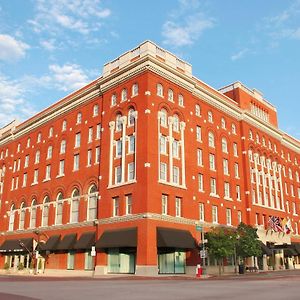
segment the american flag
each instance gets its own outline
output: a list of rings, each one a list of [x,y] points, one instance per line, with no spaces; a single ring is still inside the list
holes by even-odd
[[[269,219],[269,228],[273,229],[276,232],[282,232],[284,231],[281,225],[281,221],[279,217],[273,216],[272,215]]]

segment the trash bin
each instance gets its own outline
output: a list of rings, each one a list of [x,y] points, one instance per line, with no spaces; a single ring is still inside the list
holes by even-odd
[[[240,264],[239,267],[239,274],[244,274],[245,272],[245,266],[242,264]]]

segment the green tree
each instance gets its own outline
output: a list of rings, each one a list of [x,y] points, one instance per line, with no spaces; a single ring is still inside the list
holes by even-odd
[[[219,269],[219,275],[221,275],[223,259],[234,254],[235,245],[236,239],[236,233],[234,230],[221,227],[216,227],[211,231],[206,234],[208,251],[210,255],[214,257],[217,261]]]

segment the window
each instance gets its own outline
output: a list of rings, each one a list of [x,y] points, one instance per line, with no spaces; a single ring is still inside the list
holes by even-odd
[[[26,155],[25,158],[24,164],[24,168],[27,168],[29,164],[29,155]]]
[[[129,137],[129,141],[128,152],[130,153],[134,153],[135,151],[135,137],[134,135],[130,135]]]
[[[205,212],[204,203],[199,203],[199,221],[204,222],[205,220]]]
[[[293,180],[292,170],[289,168],[288,171],[288,175],[290,180]]]
[[[122,180],[121,175],[121,167],[119,166],[115,168],[115,184],[120,184],[121,182],[121,178]]]
[[[199,166],[203,166],[203,156],[202,149],[197,149],[197,165]]]
[[[132,97],[139,95],[138,94],[138,84],[136,83],[132,85]]]
[[[208,111],[208,121],[209,123],[213,123],[213,115],[211,111]]]
[[[213,154],[209,154],[209,162],[210,170],[215,171],[215,155]]]
[[[175,184],[179,184],[179,168],[175,166],[173,166],[173,183]]]
[[[225,175],[229,175],[229,171],[228,160],[227,159],[223,159],[223,174]]]
[[[202,140],[202,131],[200,126],[196,126],[196,140],[199,142],[203,141]]]
[[[42,218],[42,226],[48,226],[49,212],[49,208],[50,200],[49,196],[46,196],[44,199],[43,203]]]
[[[45,180],[50,180],[51,176],[51,165],[47,165],[46,167]]]
[[[37,143],[40,143],[41,141],[42,136],[40,132],[39,132],[37,136]]]
[[[179,131],[179,118],[177,114],[176,113],[173,117],[173,130],[177,132]]]
[[[181,217],[181,205],[182,199],[178,197],[176,197],[175,200],[175,216],[177,217]]]
[[[95,156],[95,164],[96,164],[100,163],[100,147],[96,147]]]
[[[126,215],[132,214],[132,195],[130,194],[125,196],[126,202]]]
[[[96,116],[98,116],[99,112],[99,107],[96,103],[93,107],[93,114],[94,118]]]
[[[179,94],[178,97],[178,102],[179,106],[182,106],[183,108],[184,104],[184,100],[183,95]]]
[[[224,118],[221,118],[221,127],[222,129],[226,129],[226,122]]]
[[[9,217],[9,226],[8,230],[11,231],[15,230],[14,229],[15,214],[16,210],[15,212],[15,207],[14,203],[11,207]]]
[[[87,153],[87,165],[88,167],[92,165],[92,151],[90,148]]]
[[[128,112],[128,126],[133,126],[135,123],[135,117],[136,113],[134,109],[130,109]]]
[[[198,174],[198,190],[202,192],[204,191],[203,184],[203,174]]]
[[[295,174],[296,182],[299,183],[299,174],[297,170]]]
[[[88,220],[92,220],[97,219],[97,209],[98,195],[98,191],[96,185],[92,185],[89,189],[88,196],[88,214],[87,218]]]
[[[166,163],[162,163],[161,161],[160,166],[160,180],[165,181],[167,180],[167,165]]]
[[[119,197],[114,197],[113,200],[113,217],[118,216],[119,216]]]
[[[122,156],[122,140],[117,140],[116,143],[116,158],[118,158]]]
[[[22,187],[26,187],[27,183],[27,173],[24,173],[23,176],[23,182]]]
[[[163,193],[162,198],[162,213],[163,215],[167,215],[168,213],[168,195],[164,195]]]
[[[75,188],[72,193],[71,198],[71,217],[70,221],[71,223],[75,223],[78,222],[79,218],[79,206],[80,194],[78,189],[76,188]]]
[[[230,197],[230,186],[228,182],[224,182],[224,198],[225,198],[229,199]]]
[[[67,258],[67,270],[74,270],[75,260],[75,253],[74,251],[70,251],[69,253],[68,251]]]
[[[295,202],[292,203],[293,213],[295,215],[297,215],[296,204]]]
[[[62,131],[66,131],[67,127],[67,121],[65,120],[63,120],[62,125]]]
[[[97,124],[96,129],[96,139],[100,139],[101,135],[101,124]]]
[[[66,140],[62,140],[60,146],[60,154],[64,154],[66,151]]]
[[[214,178],[210,178],[210,194],[212,195],[216,195],[216,179]]]
[[[90,127],[88,131],[88,143],[91,143],[93,140],[93,127]]]
[[[25,220],[26,208],[26,204],[23,202],[22,201],[20,208],[20,214],[19,229],[24,229]]]
[[[64,171],[65,161],[64,160],[60,160],[59,165],[59,172],[58,176],[63,176],[64,175]]]
[[[258,134],[256,134],[256,143],[260,143],[260,139]]]
[[[163,97],[163,86],[161,84],[157,84],[156,89],[157,96]]]
[[[82,120],[82,114],[80,111],[77,115],[76,122],[76,124],[81,124]]]
[[[31,206],[30,222],[30,228],[35,228],[36,226],[36,217],[37,207],[37,203],[35,199],[33,199]]]
[[[121,131],[122,129],[123,122],[122,121],[122,116],[121,114],[117,114],[116,119],[116,131]]]
[[[31,139],[29,138],[28,137],[26,147],[29,148],[30,146]],[[6,156],[8,156],[8,148],[6,151]]]
[[[81,139],[81,133],[79,132],[80,133],[76,133],[75,138],[75,148],[76,148],[80,147]]]
[[[40,151],[38,151],[40,150],[36,151],[35,158],[35,164],[38,164],[40,161]]]
[[[252,130],[249,130],[249,139],[252,140],[253,140],[253,134]]]
[[[53,137],[53,127],[50,127],[49,130],[49,136],[48,134],[49,138]]]
[[[162,109],[159,113],[160,121],[160,125],[166,127],[167,127],[167,111],[164,109]]]
[[[218,223],[218,207],[214,205],[212,207],[212,222],[214,223]]]
[[[38,169],[37,169],[33,171],[35,172],[34,173],[33,184],[37,184],[38,182]]]
[[[53,147],[51,146],[49,146],[47,150],[47,159],[51,159],[52,157]]]
[[[131,181],[135,179],[135,164],[136,163],[132,162],[128,164],[128,181]]]
[[[172,89],[169,89],[168,92],[168,100],[172,102],[174,101],[174,94]]]
[[[75,171],[79,170],[79,154],[75,154],[77,155],[74,155],[73,166],[73,171]]]
[[[121,102],[128,100],[127,99],[127,89],[123,89],[121,93]]]
[[[17,153],[21,152],[20,151],[20,147],[21,147],[20,143],[18,143],[17,148]]]
[[[237,201],[241,201],[241,196],[240,187],[238,184],[236,187],[236,193]]]
[[[228,208],[226,210],[226,221],[227,225],[232,225],[231,210],[232,209]]]
[[[20,157],[18,160],[17,167],[17,171],[21,170],[20,169],[20,166],[21,162]]]
[[[242,212],[240,211],[238,211],[237,214],[238,219],[238,223],[241,223],[242,221]]]
[[[197,116],[201,116],[201,109],[200,105],[196,104],[195,107],[195,115]]]
[[[55,224],[58,225],[62,224],[63,205],[63,195],[60,191],[60,193],[58,193],[56,200],[56,215]]]
[[[235,174],[235,178],[239,178],[239,167],[238,163],[235,163],[234,168]]]
[[[163,154],[167,154],[167,140],[166,136],[161,135],[160,138],[160,153]]]
[[[172,149],[173,157],[178,159],[179,157],[179,142],[177,140],[173,140]]]
[[[231,129],[232,134],[236,134],[236,125],[234,124],[232,124]]]
[[[224,153],[228,153],[228,147],[227,140],[224,136],[222,139],[222,152]]]
[[[111,97],[111,106],[115,106],[117,101],[116,93],[115,95],[114,93]]]
[[[208,141],[209,147],[213,147],[214,148],[215,147],[214,134],[214,133],[210,131],[208,134]]]
[[[238,157],[238,150],[237,143],[233,143],[233,153],[235,157]]]

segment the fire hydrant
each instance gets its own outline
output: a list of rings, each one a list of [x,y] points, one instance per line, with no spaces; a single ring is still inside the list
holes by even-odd
[[[201,277],[202,276],[202,272],[203,270],[201,265],[199,264],[197,264],[196,271],[196,277]]]

